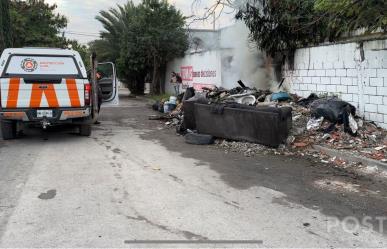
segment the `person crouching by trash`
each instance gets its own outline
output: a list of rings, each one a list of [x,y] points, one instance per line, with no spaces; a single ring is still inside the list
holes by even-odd
[[[180,85],[182,84],[182,80],[181,76],[176,73],[177,72],[172,72],[171,77],[172,75],[171,80],[170,82],[174,88],[175,92],[175,94],[177,97],[180,93]]]

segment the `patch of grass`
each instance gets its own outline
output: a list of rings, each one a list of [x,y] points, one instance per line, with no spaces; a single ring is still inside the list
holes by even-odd
[[[164,99],[168,100],[169,99],[171,95],[169,94],[163,94],[159,95],[150,95],[147,97],[155,101],[162,101],[160,100]]]

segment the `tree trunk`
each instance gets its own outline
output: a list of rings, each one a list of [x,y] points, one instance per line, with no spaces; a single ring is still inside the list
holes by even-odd
[[[152,94],[155,95],[160,94],[160,88],[159,71],[159,67],[158,62],[156,56],[154,56],[153,65],[153,69],[152,86]]]

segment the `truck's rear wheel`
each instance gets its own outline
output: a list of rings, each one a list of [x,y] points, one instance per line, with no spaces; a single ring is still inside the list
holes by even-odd
[[[6,140],[15,139],[17,135],[17,125],[16,121],[6,120],[2,120],[1,123],[1,130],[3,139]]]
[[[81,137],[82,136],[90,136],[92,131],[92,127],[91,124],[83,124],[85,125],[80,125],[79,127]]]

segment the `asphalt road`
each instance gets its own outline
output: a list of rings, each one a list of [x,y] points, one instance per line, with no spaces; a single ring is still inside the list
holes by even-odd
[[[126,247],[155,246],[154,242],[164,241],[164,247],[207,247],[211,246],[234,247],[387,247],[387,233],[381,230],[377,222],[387,215],[386,178],[350,173],[321,164],[315,164],[303,159],[278,156],[260,156],[249,158],[237,153],[227,153],[214,146],[194,146],[185,144],[183,139],[158,121],[149,121],[146,115],[154,113],[146,105],[146,101],[122,96],[120,107],[103,108],[101,123],[93,128],[93,135],[89,138],[77,136],[68,129],[59,128],[44,132],[38,129],[27,129],[22,137],[16,140],[0,142],[0,247]],[[362,221],[361,227],[350,227],[358,221]],[[368,226],[361,220],[368,216]]]

